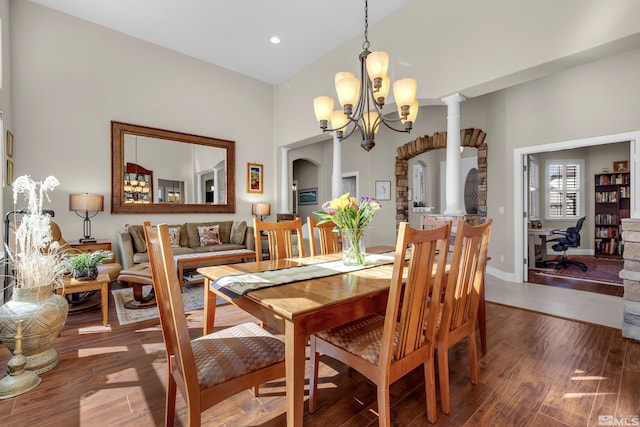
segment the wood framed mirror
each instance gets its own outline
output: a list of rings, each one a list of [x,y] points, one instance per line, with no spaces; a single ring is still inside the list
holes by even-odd
[[[235,213],[235,142],[231,141],[113,121],[111,121],[112,162],[111,213],[129,213],[138,214],[161,213]]]

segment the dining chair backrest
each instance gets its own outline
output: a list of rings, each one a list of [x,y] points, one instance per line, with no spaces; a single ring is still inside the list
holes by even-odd
[[[183,396],[195,396],[199,394],[199,384],[196,370],[196,366],[182,300],[181,289],[174,262],[167,224],[158,225],[155,230],[149,222],[145,222],[144,227],[156,298],[167,354],[167,363],[176,363],[183,376],[184,385]]]
[[[326,222],[321,224],[317,224],[322,220],[318,220],[311,217],[307,217],[307,223],[309,238],[310,256],[331,254],[339,252],[340,248],[338,238],[338,233],[334,231],[336,225],[332,222]]]
[[[442,411],[448,414],[450,410],[449,378],[448,365],[448,348],[467,337],[471,382],[476,385],[478,375],[476,341],[476,327],[479,307],[483,290],[488,248],[493,220],[489,220],[482,225],[473,226],[463,221],[459,221],[443,301],[442,318],[438,333],[437,342]]]
[[[267,222],[254,218],[254,229],[256,245],[256,257],[258,261],[262,261],[262,247],[263,241],[261,237],[264,231],[267,237],[268,251],[270,259],[278,259],[296,257],[305,257],[304,246],[302,236],[302,225],[301,218],[298,217],[292,221],[272,222]]]
[[[418,230],[411,228],[407,222],[400,223],[395,252],[395,258],[386,311],[380,358],[380,365],[395,363],[424,345],[435,345],[440,305],[437,299],[430,298],[430,295],[440,295],[447,259],[447,249],[450,232],[450,223],[432,229]],[[408,246],[410,253],[405,276],[405,259]],[[397,334],[397,341],[394,346],[394,338]]]
[[[422,216],[420,219],[420,229],[427,229],[434,228],[438,226],[440,226],[446,223],[453,225],[453,221],[451,220],[447,220],[437,219],[433,217],[426,216]]]

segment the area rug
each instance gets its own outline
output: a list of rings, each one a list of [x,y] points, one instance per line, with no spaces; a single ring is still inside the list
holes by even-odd
[[[151,319],[158,318],[159,316],[157,307],[153,307],[142,309],[126,309],[124,306],[125,303],[133,299],[133,288],[124,288],[122,289],[116,289],[112,290],[113,297],[117,315],[120,325],[125,325],[133,323],[140,322]],[[204,308],[204,297],[203,284],[200,285],[191,285],[183,287],[184,291],[182,295],[185,311],[190,311]],[[146,295],[151,289],[151,285],[143,286],[143,295]]]
[[[536,264],[542,269],[534,271],[534,274],[545,276],[570,278],[599,283],[622,285],[623,281],[618,275],[623,268],[623,259],[617,259],[597,258],[590,256],[579,256],[571,255],[567,258],[587,264],[587,271],[582,271],[580,267],[572,265],[565,268],[555,269],[550,263],[546,267],[539,263]]]

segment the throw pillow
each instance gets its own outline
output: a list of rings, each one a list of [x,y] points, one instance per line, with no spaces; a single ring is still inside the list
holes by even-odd
[[[200,240],[200,245],[203,246],[213,245],[220,244],[219,229],[219,225],[213,226],[198,226],[198,232]]]
[[[230,242],[234,244],[240,245],[244,244],[245,240],[245,236],[247,231],[247,225],[245,221],[237,222],[234,221],[231,231]]]
[[[134,246],[136,252],[141,253],[147,252],[146,241],[145,239],[143,226],[139,225],[127,225],[127,230],[131,236]]]
[[[180,227],[168,227],[169,237],[170,237],[171,247],[180,247]]]

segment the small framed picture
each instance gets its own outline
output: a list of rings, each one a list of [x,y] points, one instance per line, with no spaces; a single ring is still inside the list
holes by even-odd
[[[623,161],[614,161],[613,164],[613,173],[624,173],[629,171],[629,161],[625,160]]]
[[[391,200],[391,181],[375,181],[375,198],[378,200]]]
[[[318,199],[317,188],[311,188],[309,189],[304,189],[299,191],[298,201],[299,205],[314,205],[318,203]]]
[[[14,172],[13,171],[13,167],[14,165],[12,160],[8,159],[7,158],[6,169],[6,184],[10,186],[13,182],[13,176]]]
[[[13,156],[13,135],[11,131],[7,130],[6,141],[6,153],[7,157],[12,158]]]
[[[264,189],[263,188],[263,164],[247,163],[247,192],[249,193],[262,194]]]

